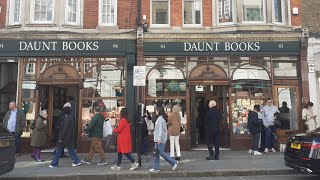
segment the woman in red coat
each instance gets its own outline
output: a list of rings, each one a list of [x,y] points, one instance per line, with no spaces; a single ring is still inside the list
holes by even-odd
[[[120,168],[122,158],[122,154],[123,154],[131,161],[132,165],[130,169],[131,170],[135,170],[139,165],[132,156],[131,154],[132,150],[132,140],[131,135],[130,122],[128,118],[129,114],[127,109],[125,108],[123,108],[120,112],[120,122],[118,126],[113,130],[113,132],[118,134],[117,141],[117,147],[118,157],[117,164],[111,167],[112,170],[121,170],[121,166]]]

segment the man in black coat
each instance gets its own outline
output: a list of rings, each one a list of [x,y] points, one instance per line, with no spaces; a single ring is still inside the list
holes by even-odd
[[[209,109],[207,112],[205,119],[206,135],[208,151],[209,151],[209,157],[206,158],[206,160],[218,160],[219,158],[219,146],[218,137],[220,130],[220,123],[222,116],[220,110],[219,111],[216,107],[216,101],[212,100],[209,103]],[[212,143],[215,147],[215,154],[213,151]]]

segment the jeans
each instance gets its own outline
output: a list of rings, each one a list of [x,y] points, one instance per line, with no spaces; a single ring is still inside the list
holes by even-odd
[[[160,143],[160,144],[155,143],[155,148],[158,148],[159,150],[160,155],[159,153],[159,155],[165,159],[163,160],[165,160],[172,166],[174,166],[177,162],[176,160],[172,159],[169,155],[164,152],[165,145],[164,143]],[[154,157],[153,162],[153,169],[160,170],[160,157],[158,156],[159,157]]]
[[[144,136],[146,137],[143,137],[142,141],[141,154],[146,154],[147,152],[148,147],[147,149],[148,146],[148,136]]]
[[[180,147],[179,142],[179,136],[171,136],[169,137],[170,139],[170,157],[175,157],[175,149],[176,151],[177,157],[181,157]]]
[[[252,150],[257,151],[258,151],[259,145],[260,145],[261,133],[257,133],[255,134],[251,134],[253,135],[253,139]]]
[[[274,135],[276,128],[275,126],[269,126],[269,128],[265,128],[267,127],[263,128],[265,129],[265,148],[272,149],[270,148],[274,148],[274,142],[275,138]]]
[[[52,166],[57,166],[59,165],[59,161],[62,151],[63,148],[59,147],[57,147],[56,150],[56,152],[53,159],[51,163]],[[77,155],[75,151],[75,148],[71,148],[69,147],[67,148],[71,159],[72,159],[74,164],[76,164],[81,163],[81,162]]]
[[[15,135],[15,151],[17,151],[14,153],[19,154],[21,153],[21,136],[17,135],[16,136],[14,131],[13,133],[12,131],[12,134]]]
[[[101,145],[101,139],[94,137],[92,137],[91,140],[90,152],[88,154],[88,160],[91,161],[95,152],[99,153],[99,154],[101,161],[104,161],[105,160],[105,156],[104,151]]]
[[[132,163],[136,162],[135,161],[131,154],[132,153],[128,153],[124,154],[131,162]],[[122,153],[119,153],[118,151],[118,156],[117,165],[120,166],[122,159]]]

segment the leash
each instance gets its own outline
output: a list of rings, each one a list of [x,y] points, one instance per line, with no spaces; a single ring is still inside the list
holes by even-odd
[[[276,135],[275,132],[274,134],[268,126],[267,128],[272,134],[279,143],[282,144],[282,143]]]

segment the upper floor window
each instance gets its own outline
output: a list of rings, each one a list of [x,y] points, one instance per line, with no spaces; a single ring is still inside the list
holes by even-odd
[[[26,66],[26,74],[35,74],[35,63],[27,63]]]
[[[171,23],[169,22],[170,16],[170,10],[169,12],[170,6],[170,0],[151,0],[151,20],[151,25],[157,25],[161,26],[165,25],[167,26]]]
[[[281,24],[285,23],[288,18],[288,12],[289,14],[288,10],[289,10],[288,8],[289,4],[288,6],[288,1],[286,0],[273,0],[273,10],[274,8],[273,18],[275,23],[279,23]]]
[[[183,10],[184,16],[184,25],[201,25],[202,9],[202,0],[184,0],[183,2],[184,12]]]
[[[221,23],[233,23],[233,18],[234,20],[233,13],[233,0],[218,0],[218,22]]]
[[[248,22],[265,22],[265,0],[242,0],[243,8],[242,6],[243,16],[243,21]]]
[[[100,0],[99,3],[99,24],[103,26],[115,26],[117,23],[117,0]]]
[[[80,0],[66,0],[66,6],[65,11],[66,9],[65,16],[65,21],[67,24],[78,25],[79,25],[80,21]]]
[[[16,24],[20,24],[21,14],[21,0],[11,0],[9,6],[9,12],[10,16],[9,17],[9,24],[13,25]]]
[[[53,22],[54,12],[53,13],[54,7],[54,1],[52,0],[32,0],[33,3],[31,5],[31,19],[33,23],[51,23]]]

